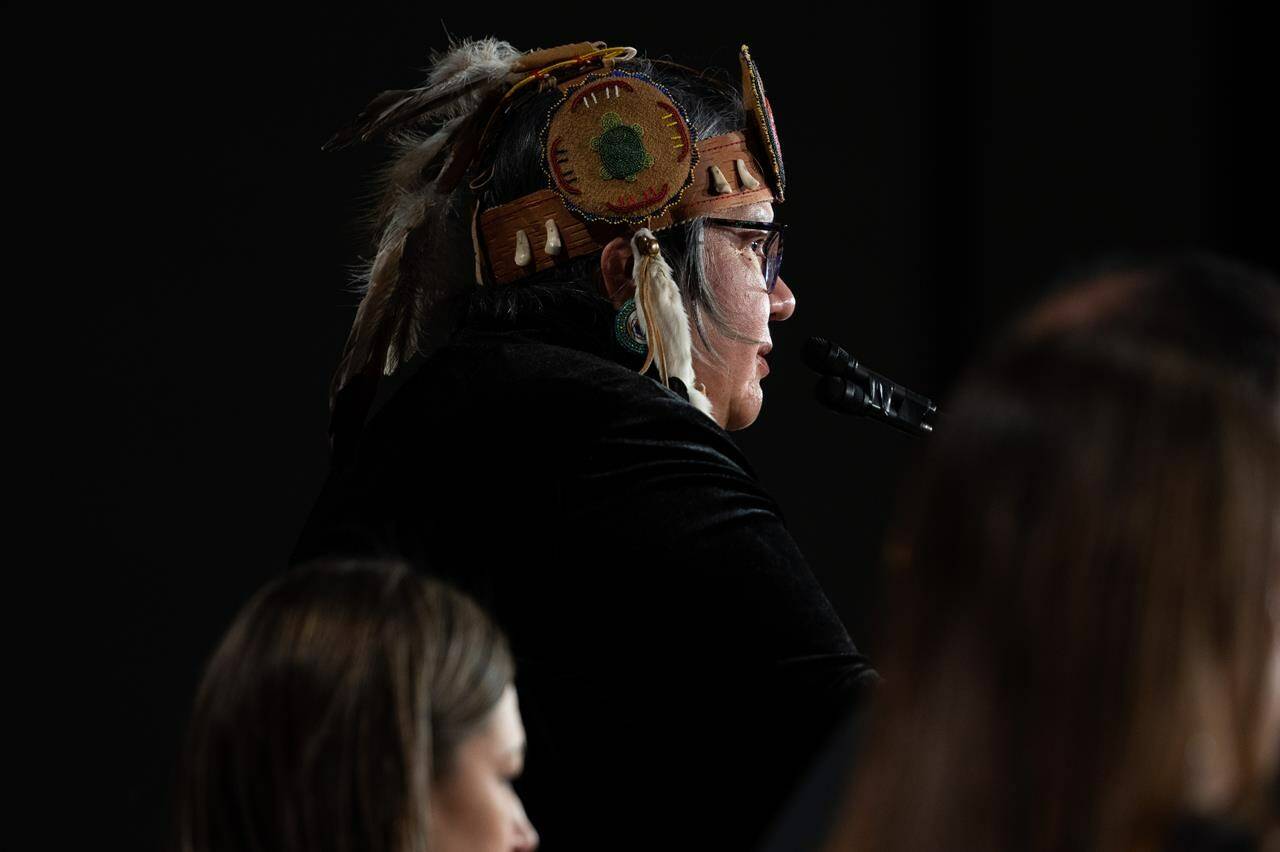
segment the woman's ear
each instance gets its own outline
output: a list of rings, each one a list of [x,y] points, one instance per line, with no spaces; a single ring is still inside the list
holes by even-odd
[[[616,237],[602,249],[600,263],[603,294],[612,302],[615,308],[620,307],[634,294],[634,283],[632,277],[633,254],[630,241],[624,237]]]

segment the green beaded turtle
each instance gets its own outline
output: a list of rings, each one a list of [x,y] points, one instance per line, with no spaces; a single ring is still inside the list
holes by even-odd
[[[616,112],[606,112],[601,119],[602,134],[591,139],[590,145],[601,159],[600,177],[605,180],[620,179],[630,182],[636,181],[638,173],[652,166],[655,158],[644,148],[642,140],[644,129],[640,124],[624,125]]]

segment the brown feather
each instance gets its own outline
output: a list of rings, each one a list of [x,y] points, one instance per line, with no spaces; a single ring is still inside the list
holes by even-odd
[[[455,189],[478,153],[484,131],[502,95],[498,90],[487,95],[476,110],[467,117],[456,129],[450,139],[449,147],[452,153],[448,161],[442,166],[437,182],[438,191],[445,194],[450,193]]]
[[[386,131],[405,124],[430,112],[448,104],[491,82],[488,78],[481,77],[439,86],[431,86],[408,90],[392,90],[381,93],[364,109],[350,125],[334,134],[321,148],[325,151],[342,149],[356,141],[366,142]]]
[[[385,323],[387,327],[387,344],[382,366],[383,373],[389,376],[418,352],[419,344],[419,333],[425,320],[423,299],[418,278],[405,274],[404,268],[413,264],[413,259],[419,254],[422,240],[426,237],[425,228],[415,228],[408,235],[402,249],[401,268],[394,293],[390,297]]]
[[[389,240],[384,240],[375,259],[367,292],[359,307],[341,359],[330,387],[330,406],[332,407],[340,391],[357,375],[368,374],[375,376],[384,369],[387,349],[391,339],[393,326],[399,325],[399,318],[394,315],[399,300],[397,292],[400,262],[409,231],[404,228]]]

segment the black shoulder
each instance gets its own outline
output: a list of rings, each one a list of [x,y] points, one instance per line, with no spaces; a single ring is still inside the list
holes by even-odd
[[[448,433],[452,425],[490,435],[509,433],[513,443],[541,440],[548,446],[580,445],[607,436],[642,434],[648,439],[696,444],[722,455],[726,463],[739,467],[753,480],[756,474],[728,433],[680,394],[648,376],[591,352],[520,338],[451,344],[436,353],[384,408],[373,424],[374,434],[411,428],[419,436],[425,430]]]

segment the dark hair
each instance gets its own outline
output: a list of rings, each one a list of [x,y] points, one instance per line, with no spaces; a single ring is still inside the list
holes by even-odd
[[[844,848],[1035,850],[1160,848],[1189,802],[1191,769],[1207,697],[1221,699],[1218,754],[1232,761],[1232,814],[1257,817],[1266,788],[1259,735],[1268,659],[1278,638],[1274,612],[1280,575],[1280,292],[1274,280],[1234,263],[1196,254],[1153,263],[1116,264],[1033,311],[964,381],[906,499],[888,551],[893,602],[886,637],[886,679],[835,845]]]
[[[426,849],[429,784],[448,773],[456,747],[487,717],[514,676],[511,656],[501,631],[470,599],[438,582],[421,578],[401,564],[328,563],[301,567],[263,588],[240,612],[212,657],[196,695],[179,788],[179,847],[182,852],[237,850],[379,852]]]

